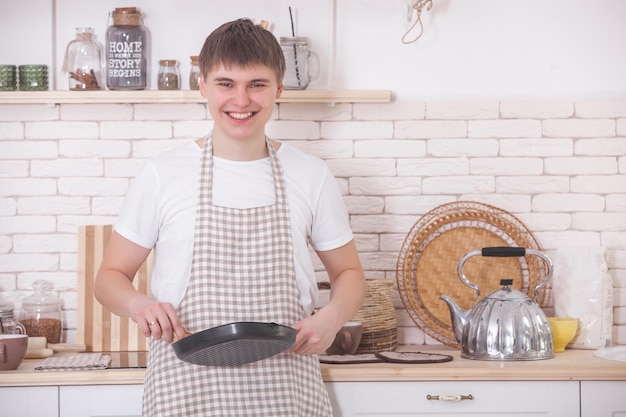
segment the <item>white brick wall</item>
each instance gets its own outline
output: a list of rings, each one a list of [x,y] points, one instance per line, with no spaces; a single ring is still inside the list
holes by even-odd
[[[421,215],[441,204],[461,199],[479,201],[500,207],[518,216],[535,235],[547,254],[564,245],[602,245],[608,249],[608,262],[614,285],[614,341],[626,345],[626,99],[571,102],[515,101],[394,102],[387,104],[279,104],[268,127],[268,136],[289,142],[326,160],[343,190],[363,264],[369,277],[395,279],[396,257],[408,232]],[[41,278],[53,281],[64,302],[68,342],[75,339],[76,299],[77,225],[114,222],[129,183],[145,159],[185,141],[206,134],[213,125],[203,104],[92,104],[34,105],[0,105],[0,298],[12,302],[19,311],[20,300],[30,293],[31,282]],[[417,329],[404,309],[398,294],[394,294],[401,343],[437,343]]]

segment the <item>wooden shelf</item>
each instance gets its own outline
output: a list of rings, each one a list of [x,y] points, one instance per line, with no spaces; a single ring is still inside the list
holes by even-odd
[[[199,91],[179,90],[174,91],[154,90],[132,91],[67,91],[22,91],[0,92],[0,104],[57,104],[78,103],[82,104],[99,103],[205,103],[206,99],[201,96]],[[391,101],[391,92],[387,90],[285,90],[278,102],[283,103],[387,103]]]

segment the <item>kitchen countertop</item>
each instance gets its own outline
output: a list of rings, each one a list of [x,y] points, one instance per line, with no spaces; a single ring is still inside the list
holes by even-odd
[[[594,358],[592,350],[577,350],[569,349],[561,353],[556,353],[553,359],[530,361],[480,361],[461,358],[459,351],[447,347],[413,346],[401,350],[453,355],[453,360],[449,362],[428,364],[402,364],[392,363],[320,365],[325,382],[358,381],[364,382],[381,381],[467,381],[510,380],[514,381],[531,380],[570,380],[583,381],[602,380],[606,381],[617,380],[626,381],[626,362]],[[143,384],[145,369],[141,368],[79,371],[35,371],[34,368],[42,359],[25,359],[16,371],[0,371],[0,387],[19,386],[99,385],[122,384]]]

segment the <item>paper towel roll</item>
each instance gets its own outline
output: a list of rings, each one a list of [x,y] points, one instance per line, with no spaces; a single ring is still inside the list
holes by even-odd
[[[567,347],[583,349],[597,349],[610,346],[612,334],[613,312],[612,281],[606,264],[606,250],[601,247],[572,247],[558,249],[554,257],[554,272],[552,283],[555,315],[562,317],[574,317],[580,320],[580,332]]]

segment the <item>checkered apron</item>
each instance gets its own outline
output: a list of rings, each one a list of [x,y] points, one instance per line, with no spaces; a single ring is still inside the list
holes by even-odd
[[[203,151],[200,178],[192,270],[188,289],[178,309],[179,318],[185,327],[192,333],[235,321],[260,321],[291,325],[304,317],[300,294],[296,285],[292,248],[292,236],[285,184],[279,159],[273,146],[267,140],[276,192],[275,205],[245,209],[224,208],[212,205],[212,140],[207,138]],[[253,363],[235,367],[218,367],[194,365],[178,360],[171,346],[164,342],[151,339],[149,361],[144,388],[143,417],[180,416],[212,416],[331,417],[332,413],[329,398],[322,380],[317,355],[300,355],[287,352]]]

